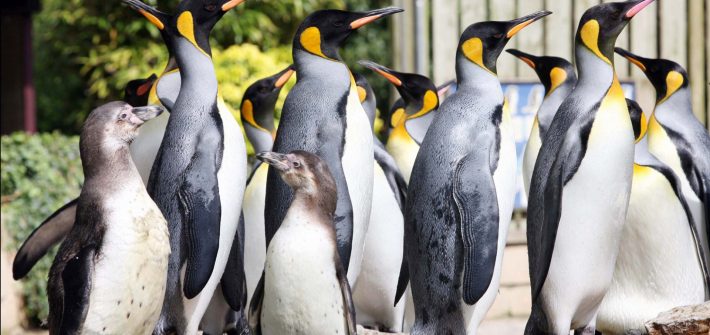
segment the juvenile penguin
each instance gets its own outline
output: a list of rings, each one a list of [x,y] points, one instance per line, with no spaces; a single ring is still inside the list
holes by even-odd
[[[294,196],[283,222],[268,246],[265,268],[265,279],[259,283],[263,286],[263,296],[252,302],[250,309],[250,323],[257,333],[265,335],[298,334],[356,334],[354,314],[350,289],[344,268],[339,258],[333,219],[336,208],[337,196],[336,184],[325,161],[313,154],[303,151],[295,151],[288,154],[269,152],[260,153],[257,157],[271,166],[294,191]]]
[[[376,72],[393,84],[402,97],[404,105],[400,112],[396,110],[392,116],[392,123],[394,127],[389,136],[386,148],[393,156],[406,181],[408,181],[421,143],[434,117],[436,109],[440,106],[436,87],[430,79],[421,75],[410,73],[404,73],[395,71],[370,61],[359,61],[360,64]]]
[[[133,107],[123,102],[112,102],[94,109],[85,122],[80,139],[80,151],[85,178],[85,182],[77,202],[76,222],[60,248],[50,270],[48,286],[50,334],[111,333],[150,334],[159,317],[164,294],[170,248],[167,224],[161,212],[149,196],[130,157],[128,146],[136,136],[139,128],[144,122],[162,113],[162,108],[155,106]]]
[[[442,103],[424,138],[412,172],[407,199],[405,219],[405,235],[409,264],[409,273],[416,317],[411,334],[475,334],[479,324],[492,304],[498,291],[503,251],[512,214],[515,191],[516,157],[512,123],[509,110],[505,107],[503,92],[496,74],[496,61],[508,41],[522,29],[550,13],[542,11],[510,21],[475,23],[466,28],[460,38],[456,55],[457,90]]]
[[[239,4],[243,0],[221,0],[209,3],[199,0],[183,0],[178,4],[175,15],[165,14],[137,0],[124,0],[165,31],[173,46],[181,77],[180,90],[172,108],[170,118],[148,182],[148,192],[166,217],[171,236],[171,251],[166,296],[155,333],[196,333],[201,319],[224,272],[233,242],[238,244],[241,238],[235,238],[246,180],[246,150],[239,126],[229,111],[219,106],[218,87],[209,44],[209,33],[224,13]],[[228,290],[231,297],[239,298],[243,289],[243,278],[236,278]],[[241,301],[228,301],[233,308],[240,308]]]
[[[582,334],[594,334],[597,311],[611,282],[624,224],[631,188],[634,148],[634,134],[625,98],[614,68],[613,47],[617,37],[632,17],[654,0],[642,0],[618,3],[605,3],[589,8],[581,18],[575,41],[577,67],[579,78],[576,86],[563,102],[554,117],[539,151],[530,186],[527,228],[532,297],[532,313],[526,327],[526,334],[568,334],[571,328]]]
[[[386,8],[365,12],[351,12],[336,10],[321,10],[308,15],[297,30],[293,42],[293,57],[297,75],[297,82],[286,98],[273,150],[279,152],[303,150],[315,153],[327,163],[336,182],[338,192],[335,222],[338,249],[351,283],[354,284],[358,274],[362,257],[362,250],[371,208],[374,158],[371,127],[359,101],[357,89],[352,75],[338,53],[338,49],[353,31],[382,17],[402,11],[398,8]],[[292,191],[273,170],[268,173],[265,216],[265,225],[267,246],[284,218],[292,198]]]
[[[640,141],[646,134],[646,120],[640,107],[633,101],[628,101],[636,142],[632,188],[622,239],[611,285],[601,304],[597,320],[598,329],[605,334],[622,334],[635,331],[645,333],[645,322],[674,307],[698,304],[704,301],[706,285],[701,246],[697,243],[697,235],[690,210],[680,188],[680,181],[670,167],[656,159],[646,148],[647,141]]]
[[[568,61],[562,58],[546,56],[536,56],[514,49],[508,49],[507,52],[513,55],[531,67],[535,71],[539,78],[545,89],[545,96],[535,116],[525,149],[523,159],[523,182],[526,194],[529,194],[529,187],[536,159],[546,133],[552,121],[557,110],[563,101],[575,86],[577,79],[573,65]]]
[[[403,209],[406,192],[406,183],[394,160],[373,132],[375,156],[373,196],[369,225],[365,239],[361,271],[352,290],[357,322],[365,327],[397,332],[401,331],[405,302],[401,301],[395,304],[395,298],[403,255],[404,222]],[[362,105],[372,125],[374,125],[376,113],[376,98],[372,89],[365,77],[358,73],[354,73]]]
[[[685,69],[673,61],[662,59],[648,59],[618,48],[616,51],[642,70],[654,87],[657,94],[656,106],[648,125],[648,150],[661,161],[671,168],[680,180],[682,193],[690,206],[706,259],[710,259],[710,136],[705,128],[693,114],[691,101],[688,75]]]

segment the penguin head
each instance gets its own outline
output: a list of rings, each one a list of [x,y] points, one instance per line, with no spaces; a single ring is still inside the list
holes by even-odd
[[[395,71],[386,67],[370,61],[359,61],[360,64],[376,72],[392,83],[400,94],[403,100],[407,114],[406,118],[415,118],[426,114],[438,108],[439,104],[439,99],[436,87],[430,79],[422,75],[411,73],[406,73]],[[401,115],[392,115],[392,122],[401,121]]]
[[[626,102],[627,106],[630,116],[632,125],[634,130],[634,134],[636,143],[637,143],[642,139],[646,132],[647,126],[647,120],[640,105],[636,101],[626,98]]]
[[[518,58],[532,68],[536,73],[545,88],[546,95],[548,95],[556,89],[564,84],[574,84],[576,81],[576,75],[573,65],[568,61],[562,58],[546,56],[536,56],[525,53],[516,49],[507,49],[506,51]]]
[[[633,17],[654,0],[635,0],[625,2],[605,3],[589,8],[584,13],[580,20],[576,36],[577,44],[582,45],[598,57],[607,63],[612,65],[613,55],[613,50],[617,37]]]
[[[263,152],[256,154],[257,158],[276,170],[284,181],[296,192],[313,196],[319,194],[320,196],[327,195],[326,199],[329,199],[333,201],[331,212],[334,212],[337,194],[335,182],[329,169],[326,163],[316,155],[306,151],[296,150],[288,154],[284,154],[273,152]]]
[[[681,89],[687,88],[689,83],[687,71],[677,63],[664,59],[653,59],[641,57],[621,48],[615,48],[616,53],[624,57],[643,71],[656,90],[657,96],[657,103],[661,103]]]
[[[142,79],[137,79],[129,81],[126,85],[124,92],[124,96],[123,101],[131,105],[136,106],[143,106],[147,105],[150,91],[155,82],[157,78],[156,74],[152,74],[148,78]]]
[[[134,140],[138,133],[138,129],[144,122],[154,118],[161,114],[164,110],[162,107],[153,105],[149,106],[133,107],[128,103],[121,101],[114,101],[95,108],[88,116],[82,129],[81,140],[87,139],[91,143],[122,143],[129,144]]]
[[[211,51],[209,43],[209,34],[214,26],[226,12],[245,1],[246,0],[182,0],[179,4],[176,11],[177,15],[170,15],[162,12],[151,6],[147,5],[139,0],[122,0],[127,4],[139,12],[158,28],[166,41],[170,41],[178,36],[186,39],[206,54],[211,55]],[[171,50],[172,42],[169,42],[168,49]]]
[[[382,17],[403,11],[402,9],[394,7],[388,7],[380,9],[364,12],[353,12],[338,10],[319,10],[307,16],[298,28],[293,40],[293,48],[303,50],[311,54],[324,58],[334,60],[340,60],[338,49],[350,35],[355,30]]]
[[[457,53],[462,56],[470,62],[494,74],[496,73],[496,63],[500,54],[509,40],[523,28],[545,16],[552,13],[548,11],[541,11],[516,19],[509,21],[490,21],[474,23],[466,28],[462,34],[459,43]]]
[[[376,117],[376,98],[373,90],[371,86],[364,75],[357,73],[353,72],[353,76],[355,80],[358,95],[360,102],[363,106],[364,111],[367,115],[371,125],[371,127],[374,126],[374,122]]]
[[[241,118],[245,122],[250,126],[273,135],[275,130],[274,121],[274,109],[281,89],[295,72],[292,65],[269,77],[258,80],[249,86],[244,93],[240,108]]]

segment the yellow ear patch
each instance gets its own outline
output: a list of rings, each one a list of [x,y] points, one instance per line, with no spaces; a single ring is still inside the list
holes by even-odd
[[[673,94],[683,85],[684,81],[683,75],[676,71],[670,71],[666,78],[666,95],[659,103],[666,100]]]
[[[550,94],[556,89],[567,79],[567,75],[566,71],[561,68],[557,67],[554,67],[550,72],[550,80],[551,84],[550,89],[548,93],[548,95]]]
[[[204,50],[198,46],[195,38],[194,31],[194,21],[191,12],[185,11],[180,14],[177,20],[177,28],[180,34],[192,43],[197,49],[206,54]]]
[[[427,90],[424,95],[421,109],[416,113],[408,117],[408,119],[413,119],[427,114],[431,111],[437,106],[438,102],[438,95],[433,91]]]
[[[145,17],[153,24],[159,29],[162,30],[164,29],[164,25],[157,17],[150,13],[140,8],[139,12]]]
[[[580,36],[584,45],[598,57],[607,63],[611,65],[611,61],[605,56],[601,52],[598,45],[598,40],[599,36],[600,28],[598,21],[592,19],[585,23],[580,30]]]
[[[492,73],[484,64],[483,59],[483,47],[482,42],[480,38],[475,37],[465,41],[461,46],[462,51],[465,57],[482,68]]]
[[[258,125],[254,118],[253,111],[253,106],[252,102],[248,99],[246,99],[243,103],[241,109],[241,115],[244,121],[245,121],[252,126],[258,129],[266,132],[269,133],[269,131],[262,127]]]
[[[316,27],[309,27],[302,32],[299,40],[304,49],[313,54],[320,56],[324,58],[328,58],[323,53],[321,49],[321,35],[319,29]]]
[[[357,86],[358,96],[361,103],[365,101],[367,97],[367,92],[363,87],[359,86]]]

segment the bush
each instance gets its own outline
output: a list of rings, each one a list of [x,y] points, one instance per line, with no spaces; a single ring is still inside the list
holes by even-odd
[[[83,176],[79,152],[79,138],[75,136],[66,136],[56,133],[28,135],[21,132],[0,138],[0,153],[2,168],[0,185],[2,197],[1,213],[3,222],[10,240],[8,244],[10,251],[14,253],[31,231],[55,210],[68,201],[78,196],[83,182]],[[48,317],[48,307],[46,293],[47,275],[56,251],[56,247],[39,262],[22,282],[23,292],[27,317],[31,324],[38,325]]]

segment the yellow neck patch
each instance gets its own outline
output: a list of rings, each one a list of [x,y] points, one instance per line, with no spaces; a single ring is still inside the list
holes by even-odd
[[[321,49],[321,35],[319,29],[316,27],[309,27],[302,32],[300,36],[300,42],[304,49],[311,53],[327,59],[329,58],[324,55]]]
[[[663,102],[666,100],[677,91],[683,85],[684,81],[682,74],[676,71],[670,71],[666,78],[666,95],[659,103]]]
[[[367,92],[363,87],[359,86],[357,86],[358,96],[361,103],[365,101],[367,97]]]
[[[438,95],[434,92],[430,90],[427,90],[424,96],[421,109],[416,113],[408,117],[408,119],[413,119],[427,114],[431,111],[437,106],[438,102]]]
[[[252,102],[248,99],[243,102],[241,109],[241,115],[244,121],[245,121],[252,126],[259,130],[261,130],[265,132],[270,133],[269,131],[262,127],[255,121],[253,113],[253,106]]]
[[[185,11],[180,14],[177,20],[177,28],[179,32],[182,36],[188,40],[199,50],[206,55],[207,55],[205,51],[200,47],[198,45],[195,38],[194,31],[194,21],[191,12]]]
[[[461,46],[462,51],[465,57],[482,68],[491,73],[493,73],[484,65],[483,58],[483,47],[482,42],[480,38],[474,37],[464,42]]]
[[[607,63],[611,65],[611,61],[605,56],[601,52],[598,45],[598,40],[599,36],[600,28],[599,24],[597,20],[590,20],[584,24],[580,30],[580,34],[582,41],[587,48],[591,51],[598,57]]]
[[[567,75],[566,71],[561,68],[557,67],[554,67],[550,72],[550,80],[551,84],[550,89],[547,95],[549,96],[552,92],[556,89],[567,79]]]
[[[640,130],[639,135],[636,139],[636,143],[640,142],[641,140],[645,135],[647,131],[648,127],[648,121],[646,118],[644,113],[642,111],[640,121]]]

